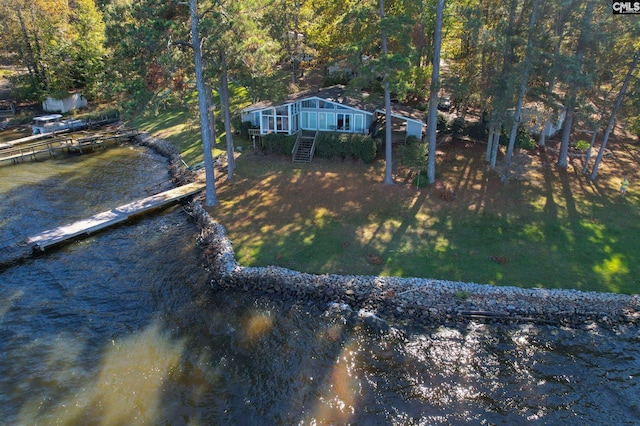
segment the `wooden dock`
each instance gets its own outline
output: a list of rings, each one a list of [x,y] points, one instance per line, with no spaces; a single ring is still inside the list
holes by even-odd
[[[7,161],[11,161],[15,164],[28,160],[34,161],[45,154],[51,157],[62,151],[83,153],[98,148],[106,148],[108,144],[131,139],[138,135],[138,131],[134,129],[125,129],[115,131],[94,133],[76,139],[70,136],[56,137],[51,138],[51,134],[39,135],[35,135],[10,142],[0,146],[0,163]]]
[[[17,145],[8,147],[0,150],[0,162],[7,161],[11,161],[15,164],[26,160],[30,160],[34,161],[43,154],[48,154],[51,158],[61,151],[68,150],[72,142],[70,139],[65,139],[59,138],[57,139],[48,139],[30,143],[24,143]]]
[[[0,150],[14,147],[14,146],[46,138],[51,138],[55,134],[35,134],[37,135],[32,135],[13,140],[8,142],[0,143]]]
[[[202,191],[205,187],[204,183],[197,182],[178,187],[98,214],[84,220],[42,232],[27,239],[26,243],[34,249],[44,250],[49,247],[60,244],[80,236],[85,236],[128,220],[133,217],[144,214],[152,210],[161,208]]]
[[[21,260],[29,257],[50,247],[83,237],[123,222],[135,217],[148,213],[153,210],[160,209],[201,191],[206,187],[204,183],[197,182],[175,188],[95,215],[87,219],[53,229],[45,231],[12,245],[0,247],[0,271],[5,268]]]

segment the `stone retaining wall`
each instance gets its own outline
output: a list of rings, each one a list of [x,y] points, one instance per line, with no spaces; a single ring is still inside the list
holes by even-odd
[[[303,273],[280,267],[244,267],[236,261],[232,245],[223,226],[212,219],[197,199],[189,205],[189,210],[201,230],[199,241],[204,249],[205,262],[211,273],[210,279],[214,289],[226,289],[278,295],[283,298],[295,298],[314,302],[347,305],[364,317],[382,321],[390,319],[404,323],[429,325],[475,320],[546,323],[567,326],[582,327],[597,323],[606,327],[639,325],[640,321],[640,294],[635,296],[567,290],[528,289],[514,287],[505,287],[419,278],[381,277],[377,276],[319,275]],[[153,146],[154,142],[147,138],[147,146]],[[174,163],[171,170],[180,170]]]

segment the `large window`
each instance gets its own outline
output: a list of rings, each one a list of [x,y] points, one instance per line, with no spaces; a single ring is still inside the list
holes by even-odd
[[[284,116],[278,116],[276,117],[277,131],[279,133],[288,132],[289,126],[288,128],[288,124],[289,122],[288,117]]]
[[[354,132],[363,133],[365,130],[364,119],[364,115],[362,114],[354,114],[354,124],[353,128]]]
[[[335,117],[335,113],[319,112],[318,115],[318,126],[319,130],[336,130]]]
[[[335,105],[333,103],[321,100],[319,102],[319,108],[326,109],[335,109]]]
[[[270,132],[274,132],[275,130],[275,123],[274,116],[270,115],[265,115],[263,112],[262,119],[262,131],[267,133]]]
[[[337,130],[344,131],[350,131],[351,129],[351,114],[342,113],[338,113],[337,116]]]
[[[301,129],[317,130],[318,127],[317,122],[317,114],[316,112],[312,112],[302,111],[300,115],[301,119]]]
[[[289,124],[289,109],[288,105],[266,109],[262,111],[262,133],[268,133],[272,132],[279,133],[290,133]]]
[[[301,107],[303,108],[316,109],[317,107],[317,100],[315,99],[309,99],[301,102]]]

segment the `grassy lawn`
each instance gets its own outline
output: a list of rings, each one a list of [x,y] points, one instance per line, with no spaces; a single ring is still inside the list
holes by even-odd
[[[196,110],[195,114],[187,109],[171,109],[154,115],[142,116],[136,119],[129,124],[131,126],[147,132],[159,138],[168,140],[180,148],[183,159],[187,164],[192,165],[203,161],[203,156],[202,141],[199,124],[199,118]],[[214,155],[218,155],[223,151],[217,152],[214,151]]]
[[[632,143],[611,145],[615,155],[604,160],[597,182],[591,182],[579,172],[583,160],[575,159],[567,171],[556,169],[554,155],[535,154],[525,180],[513,181],[506,187],[484,162],[484,145],[455,141],[441,146],[438,159],[438,182],[428,188],[418,189],[410,185],[406,170],[396,167],[395,186],[383,185],[384,162],[380,160],[368,165],[359,162],[315,159],[311,164],[293,164],[290,157],[266,156],[254,153],[248,141],[236,138],[236,144],[245,147],[238,155],[234,180],[228,181],[224,170],[218,171],[217,188],[220,205],[210,210],[210,214],[227,228],[239,262],[248,266],[276,265],[312,273],[328,273],[409,276],[523,287],[564,288],[634,294],[640,292],[640,172],[637,167],[640,150]],[[188,117],[168,113],[140,126],[181,146],[188,164],[201,159],[199,132]],[[630,177],[631,185],[626,198],[619,197],[617,191],[623,170]],[[455,197],[445,197],[451,191]]]
[[[199,163],[204,160],[198,108],[197,107],[197,96],[195,93],[185,100],[186,108],[177,108],[159,109],[158,111],[138,116],[127,125],[150,133],[156,137],[162,138],[170,141],[180,149],[184,161],[190,165]],[[249,104],[248,96],[244,88],[232,85],[230,89],[231,108],[236,111]],[[214,157],[226,153],[226,147],[224,127],[220,120],[220,111],[216,110],[216,142],[213,153]],[[220,98],[215,92],[213,100],[215,105],[220,105]]]
[[[625,199],[617,197],[617,178],[604,172],[593,185],[577,172],[564,172],[548,166],[532,171],[530,180],[510,183],[506,188],[494,174],[486,170],[481,147],[456,146],[452,143],[440,159],[440,184],[417,190],[397,176],[397,184],[390,187],[382,183],[384,165],[381,161],[372,165],[343,161],[314,160],[312,164],[292,164],[289,158],[276,158],[246,153],[239,156],[236,177],[231,183],[221,178],[218,189],[221,204],[209,212],[227,228],[241,264],[257,266],[276,265],[314,273],[371,274],[424,277],[501,285],[638,293],[640,289],[639,197],[631,191]],[[444,200],[445,187],[455,193],[455,199]]]

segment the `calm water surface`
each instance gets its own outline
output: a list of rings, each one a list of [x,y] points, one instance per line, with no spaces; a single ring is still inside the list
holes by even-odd
[[[179,206],[47,252],[0,273],[0,423],[10,425],[90,424],[99,425],[183,424],[188,425],[395,424],[456,425],[581,424],[640,425],[640,338],[636,329],[614,333],[596,328],[585,331],[531,325],[505,326],[473,323],[457,328],[393,328],[380,333],[363,326],[355,314],[337,306],[316,306],[298,301],[285,302],[241,293],[215,292],[206,284],[200,249],[195,245],[196,230]],[[163,159],[142,149],[123,147],[71,158],[0,167],[0,242],[5,243],[124,204],[168,187]]]

